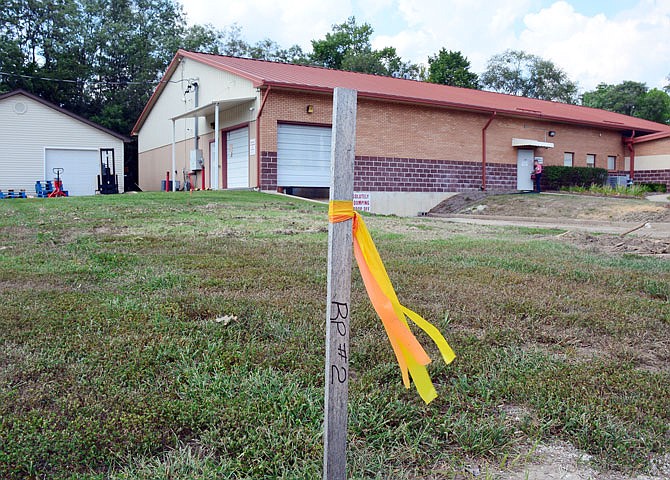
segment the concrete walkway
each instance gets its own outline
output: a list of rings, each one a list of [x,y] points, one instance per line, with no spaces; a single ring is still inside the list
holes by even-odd
[[[666,193],[664,194],[657,194],[646,196],[646,199],[653,202],[668,203],[670,203],[670,194]]]

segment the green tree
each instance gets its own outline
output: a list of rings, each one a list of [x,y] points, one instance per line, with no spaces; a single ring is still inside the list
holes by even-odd
[[[5,0],[0,12],[0,71],[5,73],[0,77],[0,92],[23,88],[67,109],[91,119],[120,133],[127,134],[144,106],[156,84],[179,47],[215,52],[221,43],[221,33],[208,26],[187,27],[181,5],[174,0]]]
[[[171,0],[83,0],[83,13],[86,23],[96,26],[90,32],[90,43],[96,47],[88,50],[92,84],[91,99],[95,106],[90,118],[106,127],[128,134],[137,117],[146,103],[152,90],[177,50],[187,38],[191,43],[196,36],[189,34],[180,5]]]
[[[478,75],[470,71],[470,61],[458,51],[448,51],[443,48],[435,55],[428,58],[429,66],[427,80],[428,82],[467,88],[478,89],[479,85]]]
[[[242,57],[247,56],[250,46],[242,37],[242,28],[236,23],[229,25],[219,32],[219,36],[220,54],[231,56],[235,56]]]
[[[585,92],[582,97],[582,105],[602,109],[662,123],[668,123],[670,119],[670,97],[666,92],[656,89],[649,90],[643,82],[625,81],[617,85],[599,84],[594,91]]]
[[[5,72],[1,82],[3,91],[21,88],[40,94],[61,105],[69,105],[68,99],[81,91],[75,86],[85,68],[80,65],[78,42],[78,33],[81,27],[77,13],[77,3],[73,0],[7,0],[0,12],[0,71]],[[58,83],[42,81],[39,77],[51,77],[64,80]]]
[[[189,37],[193,37],[194,46],[186,45],[182,47],[188,50],[197,50],[209,53],[287,63],[305,64],[310,61],[299,45],[294,45],[287,49],[283,48],[276,42],[268,38],[258,41],[255,45],[250,44],[243,38],[241,27],[236,23],[217,31],[211,26],[193,26],[189,31]]]
[[[295,63],[299,64],[309,62],[299,45],[295,45],[287,49],[282,48],[278,43],[268,38],[258,41],[254,46],[249,46],[243,56],[256,59],[286,63]]]
[[[312,54],[309,56],[312,62],[324,67],[334,69],[344,69],[348,57],[369,53],[372,51],[370,39],[374,29],[368,24],[357,25],[354,16],[348,18],[346,22],[338,25],[333,25],[333,29],[332,33],[327,33],[324,40],[312,40]]]
[[[311,64],[328,68],[404,78],[419,78],[420,68],[410,62],[404,61],[399,57],[394,47],[387,47],[381,50],[373,50],[371,43],[371,37],[374,31],[372,27],[366,23],[358,26],[354,16],[348,18],[346,22],[338,25],[334,25],[332,33],[327,33],[325,39],[317,40],[312,40],[312,53],[308,56]]]
[[[212,25],[193,25],[185,30],[181,43],[181,48],[191,51],[201,51],[206,53],[221,54],[221,50],[223,35],[222,31],[217,31]]]
[[[590,107],[597,108],[633,116],[641,99],[647,93],[647,88],[644,83],[629,81],[625,81],[617,85],[610,85],[603,83],[599,84],[595,91],[585,92],[582,96],[582,104]]]
[[[635,116],[660,123],[669,124],[670,122],[670,96],[664,91],[656,89],[650,89],[641,100],[635,113]]]
[[[486,71],[481,75],[480,80],[483,87],[488,90],[515,95],[567,103],[576,103],[578,86],[568,78],[567,74],[548,60],[522,51],[508,50],[503,53],[495,55],[489,59]]]

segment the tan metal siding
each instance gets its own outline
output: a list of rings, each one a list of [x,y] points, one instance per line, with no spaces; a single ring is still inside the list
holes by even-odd
[[[259,97],[258,93],[250,81],[185,58],[170,79],[144,123],[138,135],[139,151],[139,173],[140,187],[144,190],[158,190],[166,172],[172,169],[172,123],[171,118],[195,108],[193,93],[183,95],[189,79],[197,79],[199,87],[199,106],[208,105],[214,101],[232,98]],[[190,151],[194,145],[194,119],[190,118],[175,121],[175,158],[176,168],[180,181],[182,169],[190,169]],[[255,139],[256,133],[255,117],[258,106],[258,101],[220,111],[219,118],[220,129],[224,130],[249,122],[249,139]],[[199,146],[206,160],[207,178],[209,180],[209,149],[208,140],[214,137],[214,115],[204,118],[200,118],[198,126],[200,139]],[[250,155],[249,185],[255,185],[257,172],[256,155]]]
[[[660,170],[670,169],[670,154],[660,155],[645,155],[639,156],[636,151],[635,164],[635,171]],[[630,169],[630,157],[625,157],[624,167],[626,171]]]
[[[171,144],[172,140],[172,123],[170,119],[195,108],[193,93],[184,94],[189,79],[197,79],[199,91],[198,106],[204,106],[217,100],[259,96],[251,82],[239,77],[185,58],[170,79],[164,79],[169,82],[151,110],[138,135],[140,153],[147,152]],[[220,128],[224,129],[254,118],[255,112],[247,105],[220,112]],[[179,142],[193,137],[194,119],[182,119],[175,122],[175,141]],[[199,135],[201,136],[213,130],[210,124],[214,122],[214,116],[199,120]]]

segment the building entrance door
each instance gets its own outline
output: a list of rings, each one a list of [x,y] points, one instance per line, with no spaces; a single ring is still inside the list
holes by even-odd
[[[524,149],[517,149],[517,189],[523,191],[532,191],[534,188],[531,176],[533,170],[534,150]]]

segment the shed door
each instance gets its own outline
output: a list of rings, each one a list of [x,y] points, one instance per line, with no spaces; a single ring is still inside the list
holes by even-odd
[[[49,148],[45,150],[45,180],[53,180],[57,176],[53,172],[53,168],[64,168],[60,178],[63,182],[63,190],[68,191],[70,196],[94,195],[97,188],[97,177],[100,172],[100,167],[99,150],[53,149]]]
[[[517,154],[517,190],[530,191],[534,190],[533,182],[531,178],[531,175],[533,171],[534,150],[524,149],[518,149]]]
[[[278,124],[277,185],[285,187],[329,187],[330,183],[331,127],[324,127]]]
[[[227,166],[226,171],[226,180],[227,178],[226,188],[249,188],[249,149],[248,128],[243,128],[227,132],[226,137],[226,150],[227,148],[226,162]]]

